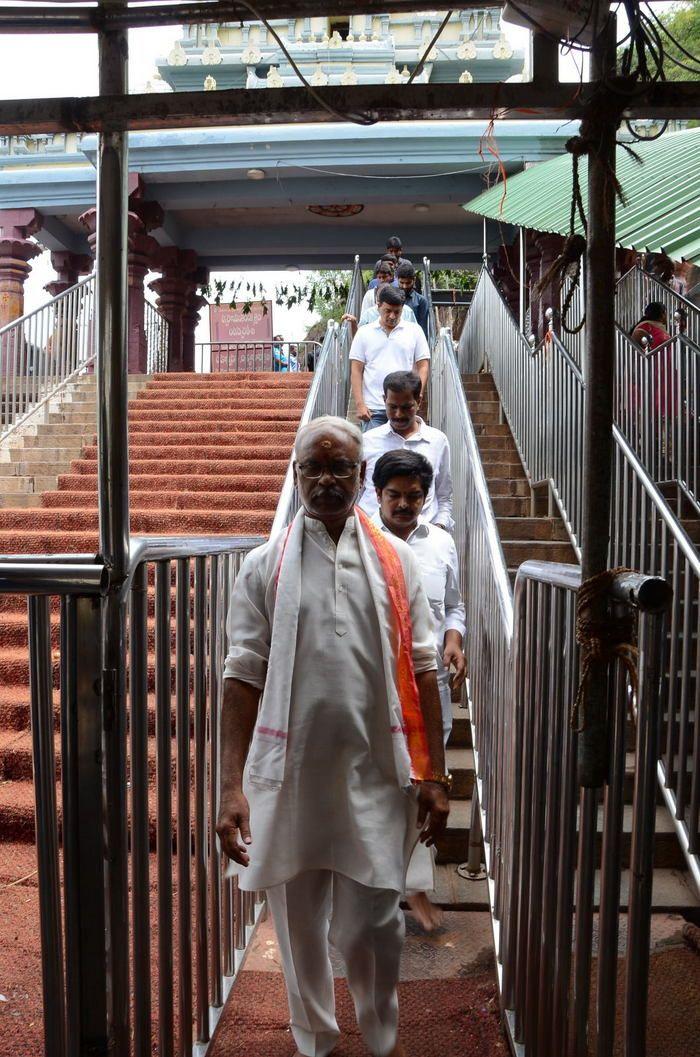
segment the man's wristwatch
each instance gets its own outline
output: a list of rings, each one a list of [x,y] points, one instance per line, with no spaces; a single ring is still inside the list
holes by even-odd
[[[453,784],[453,776],[449,771],[443,774],[439,773],[431,773],[423,780],[442,785],[448,794],[451,792]]]

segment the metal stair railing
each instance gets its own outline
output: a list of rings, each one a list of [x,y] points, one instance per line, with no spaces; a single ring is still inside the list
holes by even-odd
[[[694,735],[694,701],[698,692],[694,648],[700,626],[700,558],[697,549],[617,425],[614,430],[610,565],[638,569],[644,574],[671,578],[674,593],[663,657],[663,751],[659,761],[659,773],[693,877],[700,891],[700,739]],[[583,377],[555,335],[533,350],[525,340],[486,269],[481,274],[458,353],[461,373],[471,373],[488,362],[503,408],[531,485],[547,479],[573,542],[578,550],[582,501]]]
[[[147,374],[166,373],[168,369],[169,323],[149,301],[145,299],[144,308],[144,321],[147,355]]]
[[[20,555],[0,557],[0,594],[27,595],[29,608],[30,701],[46,1054],[67,1057],[84,1051],[78,1040],[108,1021],[114,959],[127,963],[131,989],[124,999],[129,1005],[133,1057],[150,1057],[156,1035],[159,1052],[204,1055],[244,955],[262,904],[255,893],[242,892],[225,872],[216,827],[219,798],[219,747],[228,600],[244,557],[262,538],[216,537],[132,537],[127,576],[120,593],[127,606],[129,725],[124,715],[109,717],[99,706],[104,673],[100,647],[101,598],[108,588],[108,570],[92,555]],[[115,889],[128,892],[130,914],[108,924],[106,911]],[[149,710],[155,710],[156,789],[149,788]],[[61,606],[58,656],[52,655],[52,598]],[[60,784],[56,784],[54,707],[59,696]],[[156,862],[150,865],[151,815],[155,814]],[[123,819],[120,845],[108,846],[109,835],[119,831]],[[118,771],[108,769],[110,758],[122,761]],[[150,902],[154,894],[156,931]]]
[[[300,420],[299,427],[322,415],[346,416],[350,392],[349,352],[352,341],[352,331],[349,322],[338,323],[330,320],[316,364],[314,376]],[[294,454],[292,453],[277,506],[271,534],[281,530],[290,523],[299,508],[299,502],[293,475]],[[358,319],[364,292],[359,256],[356,256],[345,311]]]
[[[669,326],[676,330],[680,329],[693,341],[696,346],[700,346],[700,308],[657,278],[635,266],[619,279],[616,289],[616,318],[620,327],[629,334],[640,320],[645,306],[652,301],[663,302],[667,311]]]
[[[700,347],[684,333],[679,333],[653,349],[641,350],[622,328],[617,327],[616,342],[615,415],[618,426],[651,478],[657,483],[672,482],[680,485],[696,505],[700,505]]]
[[[621,905],[620,864],[629,686],[622,667],[609,672],[611,712],[610,777],[601,806],[597,791],[579,790],[576,771],[577,739],[569,721],[578,675],[574,606],[581,573],[577,567],[530,561],[520,567],[513,597],[477,444],[450,333],[443,329],[433,356],[430,410],[431,423],[446,432],[452,448],[456,535],[467,615],[468,698],[473,729],[477,795],[483,833],[501,1000],[508,1032],[525,1057],[570,1052],[612,1057],[617,1003],[623,1001],[628,1054],[644,1055],[651,901],[651,875],[655,811],[664,609],[670,600],[670,587],[658,579],[630,573],[617,579],[613,589],[614,603],[633,608],[639,618],[640,638],[630,890],[627,913]],[[627,927],[626,966],[621,998],[618,994],[618,932]],[[598,846],[601,851],[600,908],[596,934],[593,893]],[[598,941],[596,1008],[591,1008],[593,949]]]
[[[60,393],[67,385],[94,365],[96,356],[94,316],[95,294],[95,278],[94,273],[48,301],[40,307],[0,329],[0,439],[4,439]],[[144,322],[148,374],[167,371],[169,323],[146,299],[144,306]]]
[[[94,361],[94,330],[95,276],[91,275],[36,309],[0,329],[0,438],[4,438],[53,397],[69,382],[87,369]]]

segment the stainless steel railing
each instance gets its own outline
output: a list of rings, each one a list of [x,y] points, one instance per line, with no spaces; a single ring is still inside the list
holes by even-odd
[[[638,267],[634,267],[622,276],[616,286],[616,320],[628,335],[640,320],[645,306],[652,301],[662,302],[666,307],[669,327],[673,332],[683,331],[696,345],[700,347],[700,309],[686,298],[662,282]]]
[[[694,503],[700,506],[700,348],[687,335],[680,333],[653,349],[642,351],[619,326],[616,337],[615,418],[621,431],[651,478],[658,483],[673,482],[681,486]]]
[[[330,320],[316,364],[314,376],[299,424],[300,427],[317,417],[324,415],[346,416],[350,391],[349,353],[352,342],[352,331],[348,322],[340,324]],[[271,533],[279,531],[292,520],[300,506],[293,478],[293,457],[292,453],[277,507]],[[345,311],[358,319],[364,290],[359,256],[356,257]]]
[[[533,348],[523,336],[488,270],[482,269],[458,348],[459,365],[462,374],[476,373],[488,362],[509,424],[531,486],[546,481],[551,482],[552,493],[575,547],[579,550],[582,498],[583,377],[581,371],[553,331],[549,331],[544,340]]]
[[[149,301],[145,299],[144,308],[144,321],[147,355],[147,374],[166,373],[168,371],[169,325],[167,321]]]
[[[106,1008],[111,993],[110,958],[129,959],[130,994],[113,995],[113,1001],[130,1003],[134,1057],[150,1057],[155,1040],[160,1054],[182,1054],[204,1053],[242,957],[257,911],[256,898],[225,877],[215,830],[219,784],[219,730],[228,597],[245,554],[263,540],[237,537],[172,538],[132,538],[129,571],[121,596],[128,605],[129,729],[100,710],[100,687],[106,677],[99,652],[100,596],[107,589],[107,570],[91,556],[20,556],[0,559],[0,593],[28,594],[32,727],[46,1056],[66,1057],[76,1053],[88,1027],[110,1018]],[[110,922],[111,935],[106,938],[105,892],[129,876],[131,921]],[[121,781],[105,785],[103,740],[108,736],[122,761]],[[129,819],[120,854],[105,846],[109,815]],[[51,597],[60,602],[60,645],[57,670],[51,650]],[[54,748],[55,702],[59,685],[58,722],[61,745],[61,785],[56,793]],[[152,1008],[152,980],[158,981]],[[155,787],[150,781],[155,756]]]
[[[502,1003],[511,1037],[528,1055],[571,1052],[611,1057],[617,999],[618,935],[624,902],[621,897],[622,828],[626,738],[629,689],[624,671],[610,671],[612,769],[600,808],[598,791],[579,791],[576,774],[576,737],[569,720],[579,670],[575,632],[575,593],[581,580],[578,568],[529,561],[520,567],[513,598],[451,336],[444,329],[433,357],[430,414],[432,423],[448,433],[454,462],[456,539],[467,611],[468,696],[473,726],[478,800],[482,820]],[[624,996],[628,1053],[644,1054],[652,857],[664,640],[663,618],[653,611],[667,606],[671,591],[660,579],[633,574],[618,581],[611,603],[641,608],[639,684],[636,708],[635,783],[631,843],[631,884],[626,916],[627,940]],[[600,842],[600,897],[596,1011],[592,1013],[590,1000],[594,928],[594,891]],[[567,1030],[573,1034],[573,1048],[568,1050]]]
[[[700,887],[700,742],[695,738],[693,702],[696,688],[691,645],[699,630],[700,560],[697,550],[629,441],[618,426],[614,427],[613,504],[611,515],[611,565],[638,569],[645,574],[671,578],[674,592],[664,659],[668,674],[663,682],[665,755],[659,761],[660,775],[692,873]],[[458,353],[461,373],[471,373],[475,365],[487,362],[531,485],[547,480],[576,549],[580,538],[582,495],[583,377],[555,335],[533,350],[526,342],[486,270],[481,275]],[[652,437],[657,454],[677,449],[676,465],[691,481],[695,481],[691,439],[697,436],[695,370],[682,366],[684,380],[694,379],[675,403],[681,413],[674,419],[666,450],[655,432],[654,421],[644,423],[640,412],[634,431],[629,419],[622,417],[634,443]],[[623,384],[633,393],[636,378],[642,378],[637,399],[647,400],[647,416],[662,389],[655,391],[651,381],[656,376],[639,351],[623,349],[636,357],[636,373],[623,383],[621,371],[617,381],[618,398]],[[659,411],[659,432],[667,428]]]
[[[204,373],[245,371],[300,372],[313,371],[320,356],[321,342],[305,340],[293,342],[284,341],[253,341],[197,343],[196,348],[196,363]]]
[[[42,306],[0,329],[0,438],[9,434],[31,414],[46,403],[68,382],[85,370],[94,360],[94,316],[95,280],[93,274],[52,299]]]

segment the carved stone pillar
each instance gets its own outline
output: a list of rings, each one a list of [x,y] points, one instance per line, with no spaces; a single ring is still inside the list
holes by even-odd
[[[163,247],[159,253],[153,268],[161,272],[161,278],[150,282],[149,287],[157,294],[157,307],[169,324],[168,359],[168,372],[179,372],[185,370],[183,359],[183,342],[184,334],[183,319],[189,299],[196,287],[194,276],[197,269],[197,254],[190,250],[180,250],[176,247]]]
[[[131,203],[128,218],[127,298],[128,373],[145,374],[147,369],[147,344],[145,326],[144,280],[147,273],[154,266],[160,247],[156,240],[147,234],[147,230],[162,223],[163,212],[157,203],[140,203]],[[88,232],[88,240],[94,254],[96,247],[96,209],[89,209],[78,219]]]
[[[93,266],[93,258],[88,254],[78,254],[68,251],[55,251],[51,253],[52,266],[57,274],[57,279],[45,285],[44,289],[54,297],[77,284],[81,276],[91,273]]]
[[[38,211],[32,209],[0,210],[0,328],[12,322],[24,313],[24,284],[31,271],[30,261],[42,252],[42,247],[28,239],[42,227],[42,217]]]
[[[183,335],[182,339],[183,355],[183,371],[195,371],[195,347],[196,329],[200,319],[200,312],[208,303],[206,298],[196,292],[198,288],[208,283],[209,275],[208,269],[199,267],[193,276],[195,285],[188,298],[182,320]]]
[[[539,283],[546,276],[554,262],[561,253],[564,242],[562,235],[543,233],[538,233],[535,240],[535,244],[540,254],[540,266]],[[546,310],[551,307],[554,311],[555,330],[558,322],[560,307],[560,293],[557,279],[556,283],[550,281],[540,294],[540,309],[539,318],[540,330],[539,337],[543,337],[547,326],[545,315]]]

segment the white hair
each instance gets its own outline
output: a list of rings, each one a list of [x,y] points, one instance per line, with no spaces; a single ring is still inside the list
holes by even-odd
[[[299,429],[295,440],[294,455],[296,460],[299,445],[308,434],[332,430],[342,432],[357,445],[362,457],[362,432],[356,425],[338,416],[324,415],[310,421]]]

